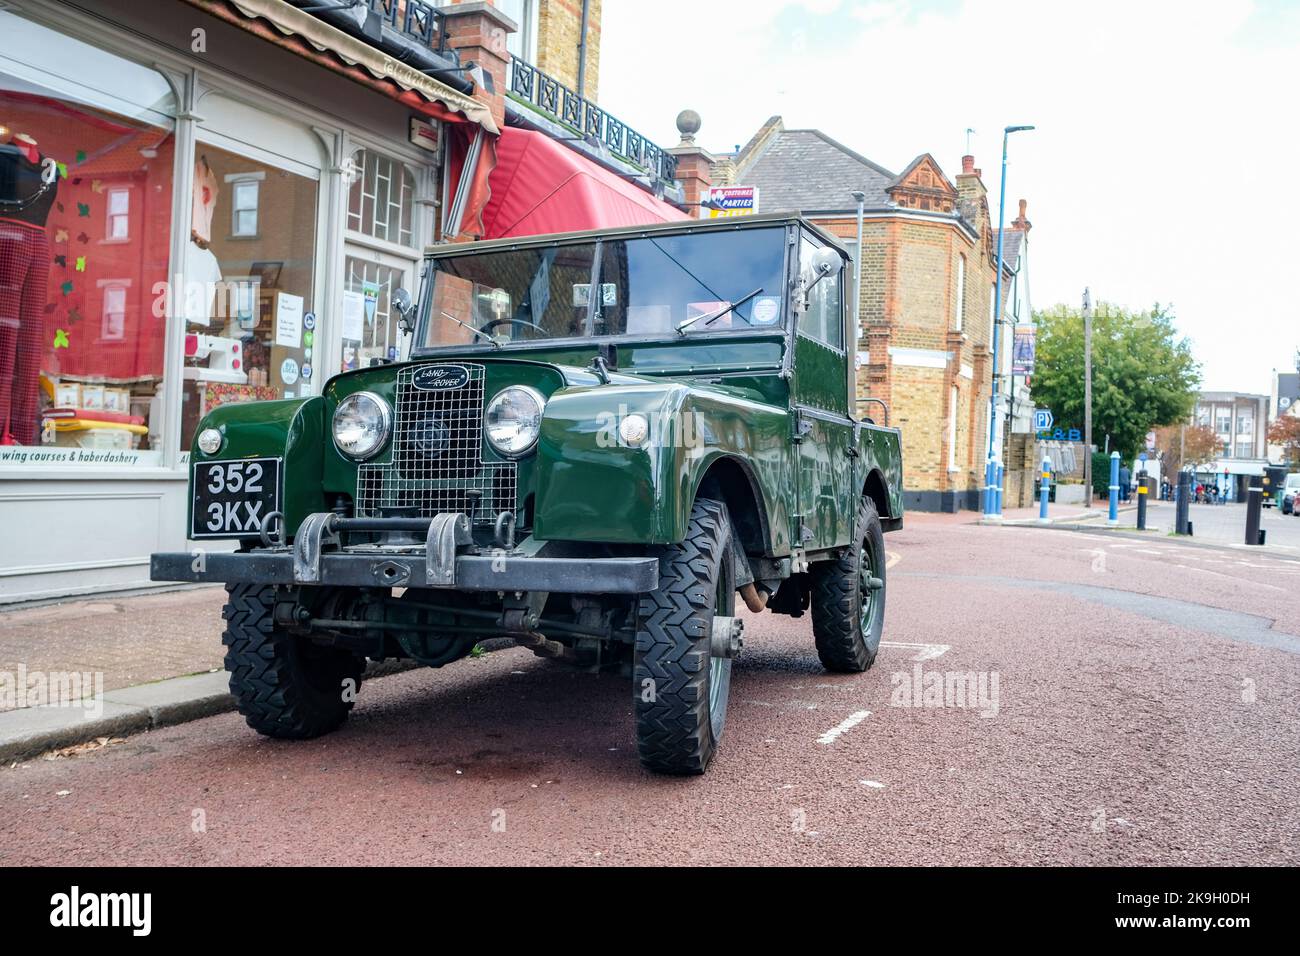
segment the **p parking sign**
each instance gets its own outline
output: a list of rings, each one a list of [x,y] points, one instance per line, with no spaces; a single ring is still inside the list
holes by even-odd
[[[1034,412],[1034,431],[1039,432],[1051,429],[1054,423],[1054,416],[1050,409],[1042,408],[1036,408]]]

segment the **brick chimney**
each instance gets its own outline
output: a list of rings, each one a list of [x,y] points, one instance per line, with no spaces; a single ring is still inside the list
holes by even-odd
[[[489,2],[455,0],[452,5],[439,7],[448,40],[448,45],[458,50],[463,65],[476,62],[490,78],[494,89],[490,92],[477,84],[472,95],[488,106],[499,128],[505,127],[505,92],[507,88],[507,67],[509,60],[507,49],[507,35],[518,31],[518,25]]]
[[[1032,223],[1028,220],[1026,215],[1027,201],[1023,198],[1019,200],[1019,213],[1016,219],[1011,223],[1010,228],[1017,231],[1027,234],[1032,227]]]
[[[987,215],[986,189],[981,179],[981,170],[975,167],[973,154],[962,156],[962,171],[956,178],[955,183],[958,195],[958,209],[962,217],[979,232],[983,229]]]

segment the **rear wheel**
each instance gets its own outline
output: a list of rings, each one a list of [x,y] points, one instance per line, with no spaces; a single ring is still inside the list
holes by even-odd
[[[666,548],[660,557],[660,582],[658,590],[642,596],[634,662],[634,686],[638,753],[643,766],[655,772],[682,775],[703,773],[715,753],[725,722],[732,661],[714,640],[715,618],[733,618],[735,595],[735,575],[731,557],[731,528],[724,504],[701,499],[694,504],[685,541]]]
[[[364,659],[346,650],[317,645],[276,625],[273,617],[277,593],[273,586],[249,585],[228,585],[229,598],[222,615],[227,623],[222,642],[227,647],[225,666],[230,675],[230,690],[249,726],[265,736],[287,739],[308,739],[337,729],[347,717],[360,686]]]
[[[883,531],[874,501],[864,497],[859,505],[852,545],[838,559],[814,564],[811,569],[813,630],[819,658],[828,670],[840,672],[861,672],[870,668],[876,658],[882,634],[886,591]]]

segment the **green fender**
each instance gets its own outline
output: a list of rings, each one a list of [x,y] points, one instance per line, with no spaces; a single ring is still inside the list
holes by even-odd
[[[219,406],[206,415],[196,430],[196,443],[191,450],[191,463],[269,457],[281,458],[281,508],[289,534],[293,534],[306,516],[327,507],[322,482],[323,467],[322,453],[327,434],[324,425],[324,398],[315,396],[310,398],[236,403]],[[206,455],[197,448],[197,434],[206,428],[216,428],[226,439],[216,454]],[[193,472],[191,468],[191,505],[193,501]]]
[[[767,524],[776,539],[768,543],[780,554],[788,549],[784,490],[789,483],[789,418],[784,409],[756,401],[741,389],[653,382],[644,384],[618,384],[561,390],[548,401],[538,445],[534,533],[538,539],[653,544],[683,541],[696,491],[711,466],[729,456],[738,461],[761,493]],[[649,439],[640,447],[629,447],[619,438],[618,423],[629,414],[643,414],[649,422]]]

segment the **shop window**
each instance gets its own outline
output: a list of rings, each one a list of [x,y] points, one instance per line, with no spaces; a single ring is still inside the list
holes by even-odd
[[[184,286],[171,308],[185,328],[182,409],[181,449],[189,449],[201,417],[218,405],[244,401],[294,398],[314,393],[318,344],[313,302],[318,181],[202,142],[195,147],[191,242],[187,249]],[[233,225],[228,235],[218,224],[226,221]],[[232,207],[229,220],[222,210]]]
[[[371,150],[359,149],[353,153],[349,174],[351,179],[348,202],[347,229],[365,236],[405,246],[412,245],[415,190],[415,178],[406,166],[399,161]]]
[[[127,288],[129,280],[106,280],[101,283],[103,303],[101,322],[101,339],[108,341],[121,341],[125,336],[127,305]]]
[[[107,214],[106,218],[107,232],[105,238],[111,241],[128,241],[130,237],[130,190],[125,188],[107,190]]]
[[[0,466],[162,465],[156,423],[149,419],[164,378],[165,316],[142,291],[165,286],[169,271],[174,154],[171,89],[157,72],[0,10],[0,125],[8,131],[0,140]]]

